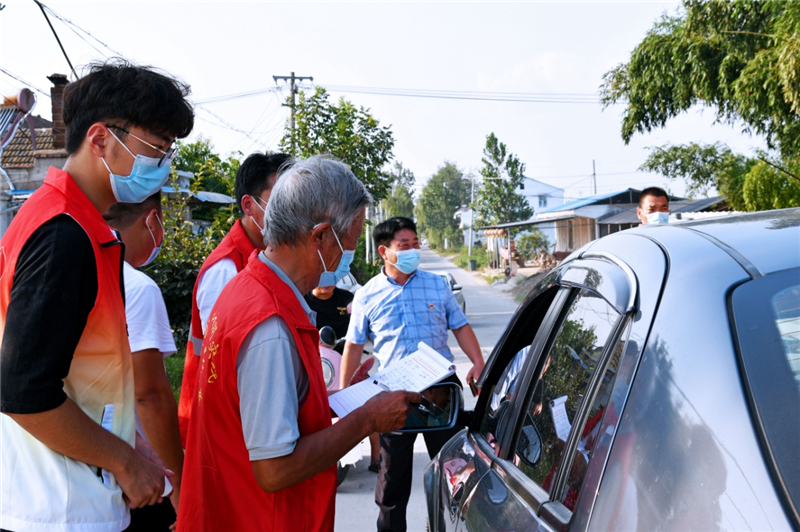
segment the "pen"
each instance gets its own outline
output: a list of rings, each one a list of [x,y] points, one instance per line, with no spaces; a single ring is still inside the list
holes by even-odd
[[[389,388],[389,387],[382,383],[377,381],[378,380],[373,380],[373,383],[378,386],[383,390],[389,392],[393,391]]]

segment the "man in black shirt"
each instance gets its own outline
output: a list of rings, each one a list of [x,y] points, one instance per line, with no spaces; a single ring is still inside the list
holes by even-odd
[[[351,292],[332,286],[315,288],[309,293],[304,296],[310,308],[317,313],[316,326],[318,329],[327,325],[333,328],[338,340],[345,337],[350,319],[350,305],[354,297]]]
[[[162,496],[166,469],[150,447],[136,440],[133,425],[133,379],[120,274],[124,247],[100,215],[117,201],[138,202],[160,189],[168,177],[175,139],[189,135],[194,119],[186,85],[146,67],[113,61],[91,66],[88,74],[65,87],[62,105],[68,156],[63,170],[50,168],[43,184],[20,209],[0,242],[0,440],[3,444],[0,469],[0,530],[28,530],[119,531],[129,524],[129,509],[153,504]]]

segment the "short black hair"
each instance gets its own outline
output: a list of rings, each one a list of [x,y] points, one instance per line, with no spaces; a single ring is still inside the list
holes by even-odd
[[[396,233],[402,230],[407,229],[411,230],[416,234],[418,230],[414,221],[405,217],[392,217],[375,226],[373,233],[373,238],[376,248],[381,245],[388,247],[393,239]]]
[[[161,207],[161,192],[158,191],[140,203],[125,203],[119,202],[112,205],[102,216],[110,226],[117,229],[125,229],[131,226],[144,213],[152,209]]]
[[[270,188],[269,176],[278,173],[281,168],[292,158],[289,155],[281,153],[264,154],[257,152],[248,156],[240,166],[235,177],[235,184],[234,189],[237,205],[241,211],[241,206],[242,198],[246,195],[256,195],[265,189]]]
[[[647,196],[662,197],[666,198],[669,202],[669,198],[665,190],[661,188],[653,186],[655,187],[649,187],[644,189],[640,194],[639,207],[641,208],[643,204],[644,200]]]
[[[82,144],[89,128],[94,123],[112,121],[119,127],[137,126],[150,133],[182,139],[190,134],[194,124],[194,112],[191,105],[187,100],[190,90],[188,85],[146,66],[138,66],[121,59],[113,59],[106,62],[90,64],[88,74],[64,87],[62,113],[66,131],[66,148],[68,155],[77,152]]]

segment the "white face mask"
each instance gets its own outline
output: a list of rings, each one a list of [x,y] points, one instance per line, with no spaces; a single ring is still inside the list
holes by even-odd
[[[646,215],[647,220],[647,224],[669,224],[669,212],[654,212]]]
[[[259,200],[261,199],[256,196],[250,196],[254,203],[262,213],[262,221],[264,220],[266,212],[264,208],[260,206]],[[251,219],[259,229],[263,236],[264,231],[264,227],[260,224],[258,222],[253,216],[250,216]]]

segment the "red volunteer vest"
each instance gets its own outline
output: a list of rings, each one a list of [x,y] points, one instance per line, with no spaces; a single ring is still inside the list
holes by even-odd
[[[64,393],[91,419],[130,444],[134,445],[134,401],[132,360],[127,334],[125,310],[120,284],[122,245],[94,206],[67,172],[51,167],[42,185],[22,206],[0,242],[0,343],[3,336],[16,267],[20,252],[33,233],[46,222],[61,214],[68,214],[82,227],[91,242],[97,269],[97,296],[73,355],[68,375],[63,380]],[[26,464],[25,468],[6,467],[3,481],[19,488],[20,500],[6,499],[4,512],[23,514],[22,520],[31,519],[30,526],[36,528],[49,512],[54,523],[84,523],[86,527],[109,526],[127,521],[128,510],[123,501],[122,492],[113,477],[98,478],[96,470],[58,453],[31,437],[14,422],[3,425],[3,461],[18,461]],[[60,499],[47,493],[42,485],[64,486],[64,497]],[[22,496],[39,493],[39,499],[32,501]],[[21,504],[26,510],[18,513],[13,508]],[[41,334],[47,334],[47,324],[42,324]],[[27,471],[28,475],[19,475],[17,471]],[[95,511],[85,511],[93,506]]]
[[[253,253],[246,268],[227,285],[217,302],[208,322],[198,374],[198,387],[193,406],[193,417],[188,437],[178,521],[178,531],[332,531],[334,524],[336,465],[309,479],[273,494],[264,492],[258,484],[252,470],[242,431],[237,383],[236,362],[241,344],[254,327],[272,315],[278,315],[288,324],[309,379],[308,395],[297,417],[300,437],[312,434],[331,426],[330,410],[319,358],[317,330],[310,322],[295,294],[257,255]]]
[[[238,272],[246,266],[248,258],[256,248],[252,245],[241,224],[241,220],[237,220],[230,231],[204,262],[200,270],[193,290],[191,322],[180,395],[178,414],[182,445],[186,447],[189,423],[193,399],[196,390],[197,372],[199,356],[203,340],[203,330],[197,300],[197,292],[200,279],[207,269],[224,258],[232,259]]]

